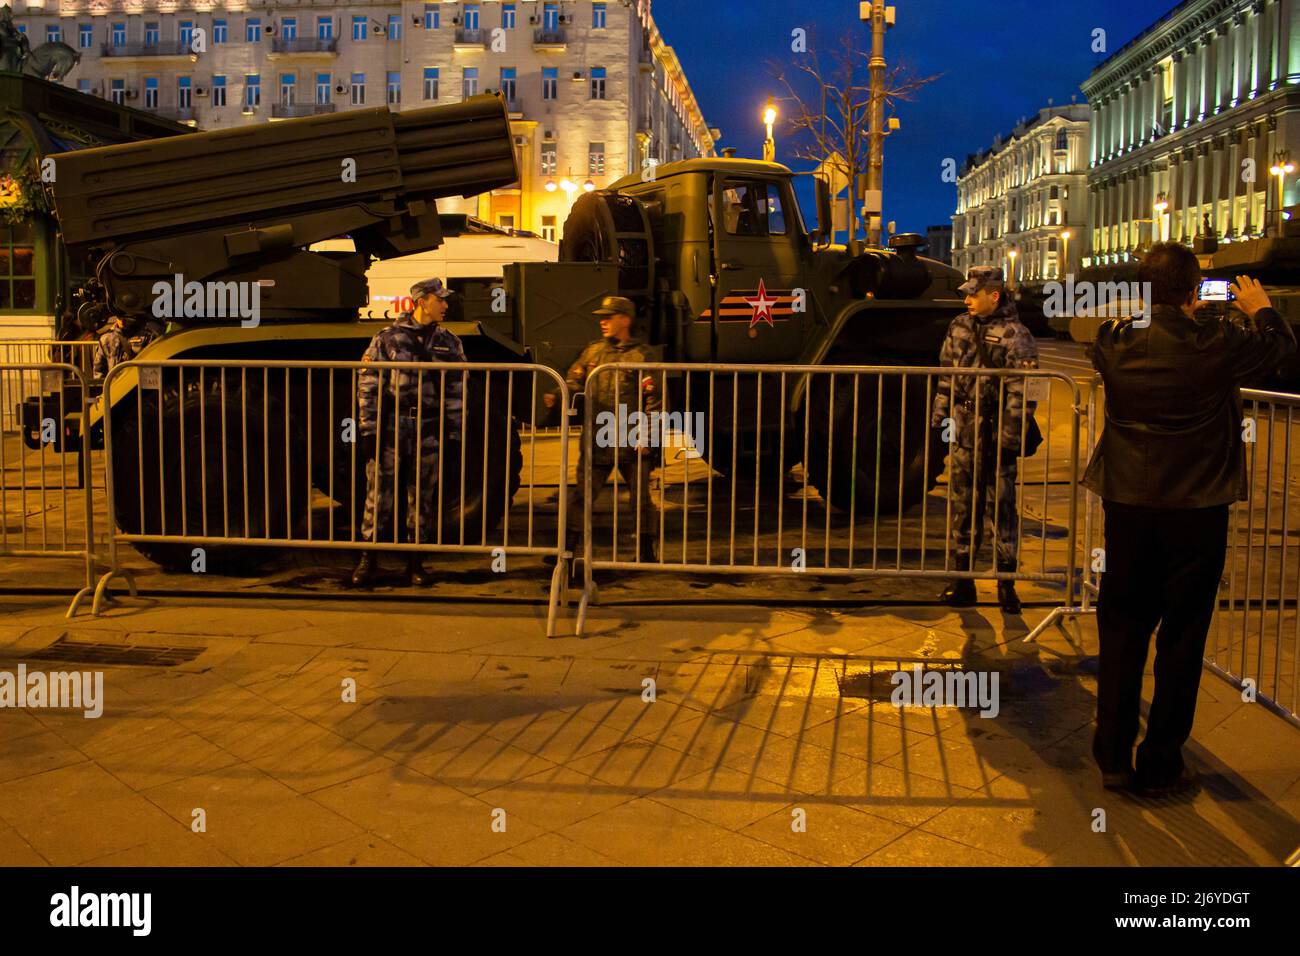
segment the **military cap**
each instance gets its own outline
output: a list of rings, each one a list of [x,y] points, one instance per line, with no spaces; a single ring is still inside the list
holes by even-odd
[[[619,296],[607,296],[602,299],[600,307],[593,312],[599,316],[618,314],[626,314],[635,318],[636,312],[636,307],[630,299]]]
[[[1002,268],[994,266],[975,266],[968,270],[966,282],[957,289],[966,296],[984,290],[1002,291],[1004,287],[1004,276]]]
[[[415,283],[410,289],[410,295],[413,300],[417,300],[426,295],[432,294],[444,299],[448,298],[453,294],[451,290],[447,289],[440,278],[434,277]]]

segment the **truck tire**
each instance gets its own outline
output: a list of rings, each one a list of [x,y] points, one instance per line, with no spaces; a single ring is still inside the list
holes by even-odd
[[[502,378],[493,381],[492,406],[486,422],[478,410],[485,406],[485,389],[482,378],[471,380],[464,400],[467,410],[467,433],[458,441],[445,436],[439,468],[442,483],[441,543],[456,544],[463,542],[470,545],[500,543],[500,536],[493,540],[492,533],[500,527],[521,483],[522,447],[517,424],[504,405],[505,390]],[[367,492],[366,463],[358,457],[354,481],[352,472],[351,445],[340,444],[336,450],[333,498],[341,504],[336,510],[336,536],[346,540],[360,540]],[[328,483],[317,478],[318,489],[327,496],[331,494]],[[461,496],[461,465],[463,456],[466,494]],[[484,463],[484,444],[488,449],[486,469]]]
[[[564,224],[558,259],[565,262],[592,262],[616,264],[619,270],[619,294],[635,297],[649,296],[654,287],[654,246],[649,221],[643,205],[636,198],[605,190],[595,190],[578,198]]]
[[[853,386],[851,375],[835,376],[833,409],[829,403],[831,396],[830,376],[816,376],[812,388],[808,463],[804,463],[810,481],[834,507],[842,511],[855,510],[858,518],[900,513],[899,487],[902,481],[901,511],[905,512],[916,506],[933,487],[943,468],[946,449],[938,431],[930,428],[924,379],[914,376],[907,379],[905,395],[900,377],[885,377],[882,395],[874,376],[863,376],[858,388],[857,449],[854,457]],[[882,397],[881,414],[877,417],[877,399]]]
[[[281,538],[303,534],[310,504],[305,456],[294,452],[305,444],[301,429],[292,415],[286,422],[283,403],[274,396],[249,395],[245,404],[236,390],[221,391],[212,381],[203,392],[196,383],[187,384],[183,395],[177,387],[136,391],[136,402],[122,402],[113,414],[114,455],[113,470],[117,523],[125,533],[206,536],[218,537]],[[195,547],[203,547],[206,572],[237,575],[251,574],[283,552],[279,547],[155,542],[138,542],[133,545],[148,559],[171,571],[193,571]]]

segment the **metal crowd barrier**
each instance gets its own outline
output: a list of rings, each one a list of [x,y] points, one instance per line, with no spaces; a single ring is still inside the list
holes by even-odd
[[[922,367],[683,365],[647,363],[601,366],[586,381],[579,496],[583,502],[583,591],[576,622],[581,635],[587,607],[595,595],[595,571],[616,570],[764,575],[806,573],[822,576],[1001,579],[1061,584],[1073,604],[1080,401],[1077,383],[1064,373],[1037,370],[941,369]],[[947,389],[951,405],[957,379],[970,376],[985,380],[968,412],[976,421],[986,414],[980,402],[996,402],[996,433],[1001,435],[1007,398],[1018,391],[1031,404],[1046,441],[1035,456],[1017,459],[1028,437],[1028,416],[1021,416],[1019,449],[1006,449],[974,429],[968,452],[969,470],[991,477],[958,490],[950,480],[931,493],[950,447],[966,444],[929,426],[936,390]],[[979,542],[985,524],[975,492],[980,485],[990,489],[983,505],[1016,553],[1014,565],[991,552],[981,561]],[[595,501],[614,465],[614,498],[608,523],[597,528]],[[1047,516],[1053,493],[1069,514],[1064,527],[1053,527]],[[1059,418],[1064,418],[1066,452],[1053,448],[1052,435]],[[1052,382],[1065,386],[1067,400],[1054,399]],[[650,483],[655,471],[659,473],[657,504]],[[1054,483],[1053,458],[1064,471]],[[1000,474],[1004,493],[993,493]],[[960,535],[968,547],[954,548]]]
[[[567,428],[558,433],[558,463],[543,460],[536,423],[544,415],[543,392],[552,390],[566,406],[569,398],[563,380],[549,367],[501,363],[413,363],[197,360],[133,361],[115,366],[106,378],[104,411],[109,568],[96,587],[94,609],[99,612],[111,581],[122,575],[134,591],[134,581],[120,562],[119,545],[127,542],[166,567],[190,567],[194,546],[202,547],[203,569],[234,569],[262,562],[265,548],[372,550],[377,553],[472,553],[547,556],[554,560],[546,633],[553,636],[565,565],[566,495],[560,494],[553,543],[538,522],[537,471],[560,467],[567,458]],[[373,393],[374,439],[367,440],[358,388]],[[376,502],[366,500],[369,476],[376,476]]]
[[[77,368],[86,383],[93,384],[97,378],[94,368],[96,351],[98,347],[98,340],[59,341],[48,339],[14,339],[0,341],[0,365],[31,365],[48,364],[71,365]]]
[[[72,436],[65,429],[69,414],[88,406],[88,384],[77,367],[63,363],[38,362],[34,363],[0,363],[0,393],[4,399],[0,416],[0,555],[15,557],[63,556],[83,559],[85,569],[83,587],[74,595],[66,615],[70,618],[94,589],[94,514],[90,476],[91,459],[83,430]],[[76,458],[64,453],[75,444]]]
[[[1206,651],[1205,666],[1238,687],[1250,680],[1258,701],[1296,726],[1300,726],[1300,524],[1300,480],[1293,472],[1293,444],[1300,446],[1300,396],[1242,389],[1249,499],[1232,508],[1226,562],[1215,619]]]

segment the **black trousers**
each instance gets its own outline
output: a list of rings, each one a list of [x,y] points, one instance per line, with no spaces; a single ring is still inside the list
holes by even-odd
[[[1192,728],[1206,642],[1225,559],[1228,518],[1228,505],[1199,509],[1159,509],[1105,501],[1105,569],[1101,576],[1097,613],[1100,641],[1097,724],[1093,745],[1094,755],[1103,773],[1128,770],[1138,730],[1142,681],[1151,635],[1157,624],[1154,692],[1145,736],[1137,751],[1136,770],[1140,782],[1157,786],[1175,779],[1183,767],[1181,748]]]

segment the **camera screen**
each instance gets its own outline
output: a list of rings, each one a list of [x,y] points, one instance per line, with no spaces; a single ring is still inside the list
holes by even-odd
[[[1202,301],[1219,302],[1227,302],[1235,298],[1231,293],[1229,287],[1229,281],[1225,279],[1206,279],[1201,282],[1199,297]]]

